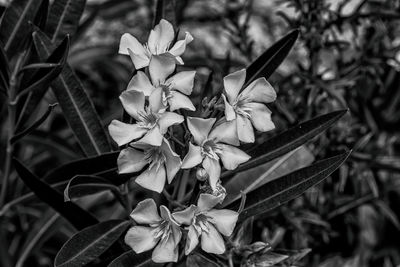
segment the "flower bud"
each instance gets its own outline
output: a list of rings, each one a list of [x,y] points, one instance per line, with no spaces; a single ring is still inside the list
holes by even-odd
[[[197,169],[196,174],[196,178],[200,181],[205,181],[207,180],[209,176],[205,170],[205,169],[200,167],[200,168]]]

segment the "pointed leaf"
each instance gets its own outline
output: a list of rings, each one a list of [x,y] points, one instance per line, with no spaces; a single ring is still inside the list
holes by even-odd
[[[224,205],[227,205],[240,198],[242,193],[246,194],[267,183],[277,178],[287,174],[293,171],[307,166],[314,161],[314,156],[306,147],[302,146],[297,149],[269,162],[263,164],[243,172],[238,173],[231,179],[227,183],[223,184],[228,194],[224,200]]]
[[[18,97],[19,98],[28,93],[32,91],[39,90],[46,91],[50,84],[61,72],[66,62],[68,56],[69,48],[69,38],[67,35],[62,42],[47,58],[45,63],[53,64],[53,67],[45,68],[39,68],[39,69],[32,78],[28,86],[19,92]],[[38,32],[33,32],[33,39],[37,33]]]
[[[137,254],[132,250],[131,250],[124,253],[111,262],[108,266],[109,267],[127,267],[125,266],[134,267],[150,267],[163,266],[163,264],[158,264],[153,262],[151,258],[151,251],[138,254]]]
[[[89,226],[98,223],[97,219],[93,217],[90,213],[84,210],[80,207],[74,203],[70,202],[64,202],[63,196],[52,188],[47,184],[37,177],[18,160],[14,158],[13,161],[16,170],[19,176],[23,181],[36,195],[40,199],[58,212],[75,227],[75,228],[79,230]]]
[[[50,36],[51,42],[56,43],[66,35],[73,35],[76,31],[86,3],[86,0],[57,0],[51,5],[49,15],[46,29],[46,33]]]
[[[288,201],[297,197],[311,187],[318,184],[326,178],[340,166],[346,160],[350,153],[348,152],[343,154],[322,160],[308,167],[303,168],[268,183],[249,193],[246,198],[245,206],[239,217],[239,221],[242,221],[249,217],[259,215],[279,206]],[[232,210],[240,206],[240,200],[238,200],[227,206]]]
[[[109,181],[101,177],[92,175],[80,175],[76,176],[69,181],[64,191],[64,200],[69,201],[73,198],[77,198],[94,194],[105,191],[110,190],[115,194],[119,195],[120,191],[118,187],[114,185]]]
[[[290,32],[275,43],[260,56],[252,63],[247,67],[246,72],[246,82],[243,88],[244,88],[252,82],[258,78],[264,77],[267,79],[283,61],[286,57],[290,51],[298,37],[299,33],[299,29],[295,29]]]
[[[225,178],[232,177],[235,173],[244,171],[274,159],[287,153],[302,145],[314,137],[327,129],[347,112],[347,110],[341,110],[322,115],[302,123],[268,140],[262,144],[254,147],[247,153],[252,156],[252,159],[245,163],[240,165],[238,168],[233,171],[227,171],[222,174],[221,178]]]
[[[7,91],[8,90],[9,82],[9,77],[10,73],[9,68],[9,64],[7,56],[4,50],[2,45],[0,43],[0,89],[4,89],[4,91]]]
[[[51,86],[56,97],[71,128],[79,142],[80,145],[87,155],[99,155],[102,153],[111,151],[112,149],[111,145],[92,102],[84,90],[82,85],[79,79],[67,64],[63,69],[59,77],[58,77],[52,82]],[[41,58],[45,58],[49,56],[54,46],[45,34],[39,31],[38,34],[34,35],[34,42]]]
[[[0,40],[3,45],[4,43],[4,49],[6,52],[9,59],[16,54],[29,36],[32,30],[28,23],[29,21],[33,21],[35,17],[39,7],[41,6],[41,0],[13,0],[5,11],[3,15],[0,27]]]
[[[33,24],[42,30],[46,27],[48,15],[49,4],[49,0],[42,0],[42,2],[36,15],[34,19]]]
[[[175,0],[157,0],[155,15],[154,20],[153,27],[159,23],[161,19],[164,19],[168,21],[176,28],[176,23],[175,4]]]
[[[102,222],[86,228],[76,234],[66,242],[58,253],[55,259],[55,267],[75,267],[84,266],[100,256],[124,233],[131,224],[131,221],[117,220],[112,220],[108,221]]]

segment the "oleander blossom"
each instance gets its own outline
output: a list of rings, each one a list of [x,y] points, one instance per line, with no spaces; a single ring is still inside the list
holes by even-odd
[[[135,37],[128,33],[123,34],[120,41],[119,50],[119,54],[130,55],[136,69],[140,69],[149,65],[151,59],[153,55],[161,55],[172,59],[172,61],[182,65],[184,63],[181,57],[185,50],[187,45],[194,39],[187,31],[185,34],[185,39],[177,41],[176,43],[172,45],[175,37],[175,33],[172,24],[162,18],[151,32],[148,38],[147,44],[142,45]]]
[[[198,206],[192,205],[184,210],[172,214],[172,216],[179,224],[188,225],[188,233],[185,248],[185,254],[188,255],[201,241],[201,247],[205,252],[217,254],[223,254],[226,250],[224,241],[221,234],[227,237],[231,235],[235,227],[239,214],[234,211],[226,209],[213,209],[217,204],[221,202],[222,198],[207,194],[200,194],[197,205]]]
[[[194,112],[195,108],[188,96],[192,93],[193,85],[194,83],[195,71],[181,71],[168,78],[173,72],[175,68],[174,65],[169,64],[168,59],[164,57],[154,56],[153,57],[149,65],[149,70],[150,80],[144,72],[140,71],[132,78],[126,90],[136,90],[144,93],[144,95],[155,99],[159,99],[160,103],[160,109],[169,107],[169,111],[173,111],[179,109],[186,109]]]
[[[143,224],[149,226],[132,226],[127,232],[125,238],[125,243],[131,247],[136,253],[141,253],[153,249],[152,256],[152,260],[157,263],[172,262],[177,262],[178,258],[178,245],[181,239],[182,234],[178,223],[171,215],[170,211],[163,205],[160,206],[160,214],[158,214],[156,204],[153,199],[147,199],[140,202],[132,212],[130,216],[137,224]]]
[[[193,137],[195,144],[189,143],[189,150],[182,163],[181,168],[185,169],[192,168],[201,163],[208,175],[209,183],[212,189],[215,190],[220,177],[221,169],[219,161],[220,159],[224,167],[229,170],[233,170],[240,164],[249,160],[251,157],[241,150],[233,146],[239,144],[234,123],[222,120],[217,123],[215,118],[205,119],[192,117],[188,117],[187,120],[188,127]]]
[[[110,135],[117,144],[121,146],[131,142],[136,139],[138,139],[143,143],[156,146],[160,146],[163,140],[163,136],[167,131],[170,126],[182,123],[184,120],[184,116],[174,113],[161,110],[160,109],[159,99],[149,98],[149,105],[145,106],[145,95],[141,92],[131,90],[129,91],[125,91],[121,94],[120,99],[123,106],[127,113],[136,120],[136,124],[128,124],[117,120],[113,120],[108,127]]]
[[[224,77],[224,92],[222,95],[225,105],[225,115],[227,120],[230,121],[235,120],[237,127],[237,131],[239,140],[247,143],[254,142],[254,131],[252,125],[257,130],[261,132],[265,132],[275,128],[274,124],[271,119],[271,112],[265,104],[275,101],[276,97],[276,92],[264,77],[257,79],[251,83],[241,92],[240,92],[245,82],[246,74],[246,70],[242,69]]]
[[[181,165],[181,159],[172,149],[167,139],[164,138],[161,146],[154,146],[140,142],[131,143],[129,147],[121,151],[117,161],[119,172],[120,174],[137,172],[143,169],[148,164],[148,168],[144,171],[136,178],[135,182],[141,186],[147,189],[160,193],[163,189],[166,181],[170,184],[179,170]]]

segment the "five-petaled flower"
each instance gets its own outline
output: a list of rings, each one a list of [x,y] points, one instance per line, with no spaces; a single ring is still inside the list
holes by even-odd
[[[225,244],[221,234],[225,236],[229,236],[232,234],[238,218],[238,213],[234,211],[226,209],[213,209],[220,201],[220,197],[217,197],[210,194],[200,194],[197,205],[198,206],[192,205],[184,210],[172,214],[173,218],[180,224],[189,225],[187,239],[186,238],[185,254],[187,255],[199,244],[199,237],[201,240],[201,248],[208,253],[221,254],[225,252]]]
[[[219,159],[221,159],[223,165],[226,169],[231,170],[235,169],[240,164],[246,162],[251,157],[241,150],[231,145],[238,145],[238,141],[234,123],[221,120],[217,124],[215,118],[206,119],[191,117],[187,118],[188,127],[194,139],[195,145],[189,142],[189,150],[182,163],[181,169],[192,168],[201,163],[203,167],[206,171],[209,177],[209,184],[214,190],[220,177],[221,169]]]
[[[134,90],[143,92],[147,96],[154,99],[159,99],[161,106],[165,108],[169,106],[169,110],[172,111],[179,109],[186,109],[194,112],[195,108],[188,96],[192,93],[195,71],[185,71],[179,72],[169,78],[168,77],[174,72],[174,65],[169,64],[167,58],[154,55],[149,65],[149,73],[151,81],[144,72],[138,71],[136,75],[131,80],[126,90]]]
[[[129,147],[121,151],[117,160],[119,172],[119,174],[137,172],[143,169],[147,165],[149,165],[147,169],[140,174],[136,179],[136,183],[145,188],[159,193],[163,190],[166,179],[170,184],[173,179],[180,168],[181,164],[181,159],[171,148],[168,140],[164,138],[161,146],[154,146],[141,142],[131,143]]]
[[[125,91],[121,94],[120,99],[126,112],[136,120],[136,124],[128,124],[114,119],[109,126],[109,131],[111,136],[117,143],[120,146],[124,145],[136,139],[140,138],[141,142],[156,146],[160,146],[163,140],[163,136],[167,131],[168,127],[183,122],[184,118],[183,116],[175,113],[160,110],[159,99],[149,98],[149,105],[145,107],[145,95],[141,92],[133,90]]]
[[[132,212],[130,216],[136,223],[141,224],[149,225],[148,227],[144,226],[134,226],[129,229],[125,237],[125,243],[131,247],[137,254],[155,248],[152,253],[152,260],[157,263],[170,262],[177,262],[178,258],[178,247],[182,234],[178,223],[171,215],[170,211],[163,205],[160,206],[160,214],[158,214],[156,204],[153,199],[147,199],[140,202]]]
[[[230,74],[224,77],[224,94],[221,94],[225,104],[225,115],[227,120],[230,121],[234,120],[236,123],[239,140],[245,142],[254,142],[254,131],[252,125],[259,131],[264,132],[271,130],[275,128],[274,124],[271,119],[271,112],[265,104],[275,101],[276,97],[276,92],[264,77],[257,79],[251,83],[241,92],[240,92],[245,82],[246,74],[246,70],[243,69]]]
[[[183,61],[180,56],[184,53],[187,44],[189,44],[194,38],[186,31],[185,39],[177,41],[171,48],[171,45],[175,38],[175,34],[172,24],[162,18],[151,32],[148,39],[147,44],[143,45],[134,37],[128,33],[123,34],[120,41],[119,52],[121,54],[130,55],[136,69],[140,69],[149,65],[152,55],[161,55],[172,59],[173,64],[175,62],[182,65]]]

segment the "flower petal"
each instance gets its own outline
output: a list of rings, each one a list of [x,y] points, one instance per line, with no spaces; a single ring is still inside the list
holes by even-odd
[[[175,153],[170,146],[169,142],[164,138],[164,141],[161,146],[162,149],[166,158],[165,164],[167,176],[167,179],[168,183],[171,183],[177,172],[180,170],[182,162],[178,154]]]
[[[193,38],[191,34],[187,32],[185,34],[185,38],[186,39],[177,41],[173,46],[168,52],[174,56],[180,56],[184,53],[186,49],[186,45],[193,41]],[[183,65],[183,62],[182,63]]]
[[[163,56],[152,56],[152,57],[149,64],[149,71],[153,86],[156,87],[160,85],[160,84],[164,84],[168,76],[172,74],[175,68],[175,64],[173,59],[169,57]]]
[[[136,172],[140,171],[145,165],[146,167],[147,161],[145,160],[144,153],[141,151],[129,147],[125,149],[122,149],[118,157],[117,162],[119,174],[129,173]]]
[[[163,136],[160,132],[160,129],[157,127],[155,127],[147,131],[147,133],[139,140],[141,143],[145,143],[154,146],[160,146],[162,142],[163,138]]]
[[[110,135],[115,142],[120,146],[124,145],[134,140],[135,139],[142,137],[147,131],[147,130],[140,127],[136,124],[127,124],[117,120],[113,120],[108,127],[108,128]]]
[[[128,51],[131,59],[136,69],[138,70],[140,69],[148,66],[150,61],[149,56],[148,58],[147,54],[138,54],[134,53],[131,49],[128,48]]]
[[[151,32],[148,39],[148,45],[149,49],[152,53],[153,54],[161,54],[165,52],[173,40],[175,35],[174,30],[172,24],[165,20],[166,19],[161,19],[159,23],[154,28]]]
[[[161,165],[158,169],[154,167],[147,170],[143,172],[136,178],[135,182],[144,188],[160,193],[163,189],[165,184],[166,178],[166,174],[165,167]]]
[[[160,117],[158,123],[160,129],[160,133],[165,134],[170,126],[182,123],[184,121],[184,117],[183,116],[173,112],[163,112]]]
[[[197,71],[182,71],[177,73],[173,76],[167,80],[167,84],[170,83],[172,88],[172,89],[177,90],[186,95],[191,95],[194,84],[194,79],[196,72]]]
[[[239,140],[246,143],[253,143],[255,140],[254,132],[252,124],[249,118],[245,117],[241,115],[238,115],[236,119],[236,124],[238,136]]]
[[[254,126],[258,131],[264,132],[272,130],[276,127],[275,126],[271,118],[271,112],[266,105],[259,103],[247,103],[246,102],[245,107],[250,109],[250,119]]]
[[[190,253],[195,249],[199,242],[199,237],[198,233],[194,227],[193,226],[189,226],[188,234],[187,237],[185,247],[185,255],[187,255]]]
[[[276,97],[276,93],[275,91],[268,81],[264,78],[260,78],[254,81],[242,91],[238,98],[240,99],[243,98],[247,102],[269,103],[275,101]]]
[[[220,144],[219,145],[220,150],[221,148],[221,152],[218,152],[218,156],[219,156],[224,166],[227,170],[231,170],[235,169],[239,165],[249,160],[251,157],[241,150],[237,148],[230,145]]]
[[[215,196],[211,194],[201,193],[203,194],[200,194],[197,204],[199,211],[206,211],[210,210],[214,207],[221,202],[221,196]]]
[[[202,164],[203,167],[209,176],[209,183],[212,189],[214,190],[216,189],[216,185],[220,177],[221,171],[221,167],[219,161],[206,156],[203,161]]]
[[[205,215],[210,217],[211,219],[210,221],[215,225],[218,231],[222,234],[226,236],[230,236],[232,233],[235,227],[236,223],[238,219],[238,213],[234,211],[226,209],[222,209],[218,210],[217,209],[213,209],[211,210],[206,212]]]
[[[159,223],[162,219],[159,215],[157,210],[157,206],[154,200],[150,198],[148,198],[138,203],[135,208],[131,213],[130,215],[133,220],[137,223],[140,224],[152,224]]]
[[[142,93],[146,96],[149,96],[155,88],[154,87],[150,82],[150,81],[145,73],[141,71],[138,71],[133,77],[130,81],[127,87],[127,91],[132,90],[133,90],[140,92],[144,92]]]
[[[145,99],[145,95],[141,92],[130,90],[132,91],[125,91],[121,94],[119,98],[124,108],[128,114],[132,117],[138,121],[139,117],[138,113],[142,112],[144,111]]]
[[[244,84],[246,76],[246,72],[245,68],[240,70],[232,73],[224,77],[223,81],[224,83],[224,91],[226,96],[227,96],[229,103],[233,104],[237,97],[240,91]]]
[[[166,108],[163,103],[163,91],[161,87],[156,87],[158,88],[155,88],[149,97],[149,104],[150,110],[154,113],[161,113]]]
[[[146,53],[146,51],[142,44],[138,41],[135,37],[128,33],[124,33],[121,37],[119,47],[119,51],[118,53],[122,54],[127,55],[129,54],[128,49],[129,49],[134,53],[140,55],[145,55]]]
[[[189,149],[188,152],[183,160],[181,167],[183,169],[187,169],[192,168],[201,163],[203,159],[203,157],[201,154],[201,147],[199,146],[193,145],[190,141],[189,145]]]
[[[215,118],[204,119],[202,118],[192,117],[188,117],[187,120],[188,127],[197,145],[201,145],[203,141],[207,139],[211,129],[214,124],[216,120]]]
[[[208,233],[204,231],[202,232],[201,237],[201,247],[205,252],[217,254],[223,254],[225,251],[225,244],[223,239],[220,234],[217,230],[213,225],[209,224],[209,231]]]
[[[136,253],[140,253],[151,249],[156,245],[159,240],[159,238],[154,238],[154,236],[156,229],[151,227],[135,226],[133,226],[133,227],[129,229],[125,236],[125,243],[133,249]]]
[[[188,110],[195,111],[196,109],[190,99],[190,98],[183,94],[179,92],[175,91],[171,91],[171,96],[168,100],[169,107],[171,111],[173,111],[179,109],[184,109]]]
[[[161,240],[157,246],[155,248],[152,253],[152,260],[157,263],[173,262],[177,262],[178,258],[178,247],[173,237],[173,235],[171,235],[165,240]]]
[[[220,143],[220,142],[234,145],[236,146],[240,144],[237,132],[236,121],[226,121],[225,118],[221,118],[215,125],[213,129],[209,135],[209,138],[213,139],[216,143]]]
[[[187,208],[183,210],[179,211],[173,213],[172,216],[179,224],[189,225],[191,224],[194,217],[195,212],[197,211],[197,207],[196,206],[192,204]]]
[[[222,96],[224,102],[225,110],[225,116],[227,121],[230,121],[235,119],[236,117],[236,113],[233,107],[227,100],[225,95],[224,94],[220,95]]]

